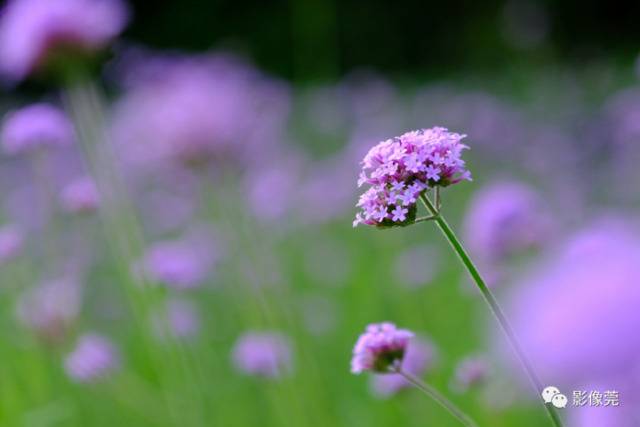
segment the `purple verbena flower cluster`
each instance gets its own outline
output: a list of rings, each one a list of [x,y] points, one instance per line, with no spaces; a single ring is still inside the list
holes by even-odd
[[[259,376],[269,378],[277,378],[292,370],[292,363],[291,346],[288,339],[283,335],[277,332],[247,332],[238,339],[234,347],[232,355],[233,362],[236,368],[241,372],[250,375]]]
[[[100,195],[97,187],[94,181],[89,177],[81,177],[69,183],[63,190],[60,197],[63,208],[68,212],[78,214],[94,212],[98,207],[100,200]]]
[[[437,357],[437,352],[434,344],[429,340],[416,336],[410,340],[402,364],[402,368],[413,375],[420,377],[427,373],[434,367]],[[407,380],[400,375],[396,374],[382,374],[371,376],[371,389],[375,396],[382,398],[388,398],[401,391],[402,389],[411,385]]]
[[[96,334],[87,334],[80,337],[75,348],[67,357],[65,361],[65,369],[68,375],[75,381],[82,383],[92,382],[100,379],[106,376],[117,367],[119,358],[116,349],[110,341],[106,338]]]
[[[479,385],[486,381],[489,374],[489,367],[484,358],[476,356],[471,356],[460,361],[455,370],[455,375],[451,386],[455,391],[464,392],[475,386]]]
[[[393,323],[385,322],[378,324],[372,324],[368,325],[365,333],[360,336],[354,348],[351,363],[351,373],[358,374],[364,371],[371,371],[381,373],[385,373],[389,372],[389,368],[397,365],[402,362],[410,340],[414,334],[407,330],[397,328]]]
[[[22,230],[18,227],[14,225],[4,225],[0,227],[0,265],[10,261],[20,255],[23,249],[25,237]]]
[[[216,246],[207,236],[189,236],[176,240],[169,240],[157,242],[148,248],[142,260],[141,266],[144,272],[150,279],[166,285],[176,290],[182,291],[198,287],[203,284],[209,276],[220,255]]]
[[[33,331],[44,341],[48,343],[57,343],[63,340],[79,313],[82,299],[81,285],[74,278],[63,277],[47,281],[27,291],[19,300],[16,313],[20,322]]]
[[[462,180],[471,180],[470,172],[465,168],[465,162],[461,158],[462,151],[468,147],[460,142],[466,135],[449,132],[446,128],[435,127],[408,132],[400,136],[381,142],[369,151],[362,162],[363,167],[358,182],[358,187],[369,183],[370,188],[362,194],[356,206],[362,209],[353,222],[354,227],[360,224],[380,226],[407,225],[415,219],[416,211],[416,203],[419,197],[425,190],[439,186],[444,187]]]
[[[200,316],[194,305],[189,300],[174,298],[167,302],[166,308],[154,314],[152,321],[157,336],[163,339],[167,338],[188,339],[193,338],[200,331]]]
[[[45,103],[36,103],[11,112],[5,116],[0,134],[0,140],[5,152],[12,155],[27,152],[46,147],[62,147],[71,145],[74,139],[73,125],[64,112],[55,106]]]

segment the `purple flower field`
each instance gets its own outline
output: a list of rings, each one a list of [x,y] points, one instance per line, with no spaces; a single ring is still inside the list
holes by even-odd
[[[279,74],[243,43],[212,43],[203,48],[175,45],[145,43],[140,4],[114,0],[8,0],[0,11],[0,294],[0,426],[241,426],[286,427],[355,426],[640,427],[640,77],[634,57],[622,62],[609,57],[581,67],[570,63],[531,63],[499,73],[391,71],[372,66],[350,67],[327,78],[300,80]],[[509,49],[543,52],[552,18],[534,1],[506,2],[500,20]],[[318,3],[318,20],[326,19],[333,2]],[[199,23],[198,14],[185,6],[185,16]],[[294,44],[306,29],[294,25]],[[294,2],[294,12],[304,14],[304,5]]]

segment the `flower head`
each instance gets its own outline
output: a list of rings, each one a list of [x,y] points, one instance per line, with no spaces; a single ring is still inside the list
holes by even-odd
[[[478,258],[489,263],[502,261],[510,256],[524,251],[529,248],[541,246],[549,235],[550,219],[538,194],[526,185],[516,182],[498,182],[490,185],[479,191],[472,201],[464,223],[464,233],[469,246],[469,250]]]
[[[418,337],[414,337],[410,341],[401,367],[406,371],[416,376],[422,376],[425,372],[433,368],[436,360],[436,350],[434,345],[428,340]],[[377,396],[382,398],[389,397],[411,384],[399,374],[383,374],[371,376],[371,386],[373,393]]]
[[[37,148],[67,146],[73,142],[73,126],[65,114],[58,108],[46,103],[37,103],[9,113],[5,117],[0,136],[1,142],[5,151],[9,154],[16,154],[31,151]]]
[[[63,338],[79,312],[81,303],[81,292],[80,285],[77,281],[67,278],[61,278],[45,282],[30,290],[18,301],[17,314],[20,321],[45,341],[54,343],[58,342]]]
[[[87,176],[76,180],[67,185],[63,190],[61,196],[61,201],[65,210],[71,213],[89,213],[94,211],[97,209],[99,202],[99,195],[98,190],[93,180]]]
[[[351,372],[357,374],[366,371],[371,371],[381,373],[388,373],[389,369],[400,364],[404,358],[409,342],[413,335],[409,330],[397,329],[393,323],[385,322],[378,324],[372,324],[368,326],[364,334],[360,336],[354,348],[351,363]]]
[[[363,167],[358,182],[359,187],[367,183],[371,187],[362,195],[357,205],[361,210],[354,222],[354,226],[363,223],[369,225],[383,226],[404,225],[410,224],[416,217],[416,201],[425,190],[438,186],[445,187],[463,180],[470,180],[470,174],[465,167],[465,163],[461,158],[462,150],[469,148],[460,142],[466,135],[449,132],[446,128],[435,127],[408,132],[400,136],[381,142],[369,151],[362,162]]]
[[[201,285],[208,277],[219,256],[218,249],[210,238],[206,235],[194,236],[185,237],[178,240],[172,240],[157,242],[148,249],[142,261],[143,271],[153,280],[178,290],[192,289]]]
[[[287,338],[281,334],[276,332],[250,332],[241,336],[236,343],[234,347],[232,356],[234,364],[238,370],[247,374],[272,378],[279,377],[285,372],[291,370],[291,351],[290,344]]]
[[[457,366],[452,384],[452,388],[460,392],[463,392],[471,388],[484,382],[487,378],[489,371],[487,363],[483,358],[474,356],[463,359]]]
[[[82,383],[92,382],[104,377],[115,369],[118,363],[118,357],[116,349],[108,339],[96,334],[87,334],[80,337],[74,350],[65,358],[65,369],[68,375],[75,381]]]
[[[0,72],[13,80],[21,80],[31,73],[45,66],[49,60],[58,55],[68,52],[90,53],[102,48],[123,29],[128,17],[127,9],[120,0],[10,0],[0,15]]]
[[[286,103],[286,94],[281,94],[277,83],[265,77],[250,65],[227,56],[217,55],[163,57],[154,55],[140,54],[149,59],[142,64],[132,59],[128,68],[139,76],[128,84],[128,89],[115,107],[113,118],[113,131],[115,140],[121,145],[126,159],[136,167],[169,164],[185,166],[196,166],[229,161],[243,165],[254,160],[264,163],[264,156],[271,155],[270,148],[278,131],[270,128],[280,128],[274,115],[286,116],[286,112],[277,104]]]
[[[24,245],[24,236],[22,230],[16,226],[12,225],[5,225],[0,228],[0,265],[11,260],[20,255]]]
[[[171,337],[175,338],[186,339],[193,338],[198,332],[200,328],[200,318],[195,306],[190,301],[183,299],[171,299],[164,310],[155,313],[153,320],[157,335],[161,338],[167,338],[167,334]]]

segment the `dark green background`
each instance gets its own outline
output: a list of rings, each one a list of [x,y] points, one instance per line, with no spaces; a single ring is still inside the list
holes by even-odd
[[[593,0],[529,1],[544,11],[548,19],[548,33],[545,42],[527,50],[513,46],[504,32],[505,1],[494,0],[476,1],[364,0],[215,1],[193,0],[131,1],[134,9],[135,19],[125,35],[128,40],[161,48],[185,49],[195,51],[224,47],[244,52],[266,70],[283,77],[303,81],[334,78],[354,68],[370,67],[395,75],[444,75],[453,72],[491,72],[507,66],[567,62],[579,65],[603,58],[624,62],[637,55],[640,44],[640,2],[597,1]]]

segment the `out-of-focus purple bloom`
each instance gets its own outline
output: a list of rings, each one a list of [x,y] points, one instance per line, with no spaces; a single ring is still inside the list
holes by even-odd
[[[246,181],[248,205],[256,218],[265,222],[275,222],[291,215],[294,210],[299,183],[299,177],[297,173],[300,168],[298,159],[289,157],[283,159],[270,167],[261,168],[253,173],[248,173]]]
[[[49,104],[43,103],[37,103],[9,113],[5,117],[0,138],[4,149],[9,154],[16,154],[33,150],[42,147],[57,147],[70,145],[74,138],[73,126],[65,114],[59,109]]]
[[[617,427],[636,427],[640,421],[640,412],[636,403],[628,399],[624,392],[616,389],[619,394],[620,403],[619,406],[604,405],[598,406],[590,406],[587,401],[583,406],[571,408],[568,425],[571,427],[602,427],[606,426]],[[582,387],[580,391],[585,391],[588,393],[595,391],[602,393],[613,388],[601,385],[597,386]],[[572,396],[568,395],[570,406],[572,403]]]
[[[131,161],[141,164],[148,164],[154,160],[167,160],[189,165],[200,165],[211,161],[222,162],[230,160],[245,161],[268,154],[274,132],[272,128],[272,115],[276,112],[286,118],[286,112],[278,107],[281,94],[274,88],[277,84],[263,77],[248,65],[227,56],[211,56],[196,57],[175,57],[151,59],[147,65],[132,65],[147,79],[134,79],[134,83],[115,108],[113,126],[115,139],[120,143]]]
[[[394,268],[395,276],[399,279],[399,283],[409,288],[413,289],[421,287],[429,283],[437,272],[440,258],[438,252],[432,246],[417,246],[408,249],[400,253],[396,258],[394,264]]]
[[[81,292],[80,285],[74,280],[62,278],[57,280],[46,282],[28,291],[18,303],[17,311],[19,319],[28,327],[33,330],[46,341],[57,342],[64,336],[67,330],[78,314],[81,302]]]
[[[637,182],[640,178],[640,171],[637,166],[640,161],[640,89],[636,88],[627,89],[617,93],[608,100],[603,112],[603,121],[597,124],[597,128],[592,131],[591,135],[596,135],[596,141],[600,142],[598,151],[593,152],[594,163],[600,161],[601,157],[606,157],[608,167],[604,172],[606,179],[616,182]],[[624,186],[612,186],[608,191],[618,200],[637,200],[638,192],[630,192],[625,190]],[[595,176],[594,183],[602,177]]]
[[[271,378],[279,377],[288,372],[292,369],[292,361],[291,346],[289,341],[283,334],[276,332],[248,332],[241,336],[235,344],[232,355],[233,362],[237,369],[246,374]]]
[[[0,71],[12,80],[20,80],[44,66],[52,58],[63,53],[79,52],[86,53],[101,49],[123,29],[128,18],[128,12],[124,4],[118,0],[9,0],[0,16]]]
[[[451,88],[444,86],[429,86],[418,91],[413,109],[414,118],[411,123],[422,123],[426,120],[441,123],[446,127],[466,129],[473,136],[474,146],[482,149],[475,151],[475,156],[495,164],[497,160],[508,163],[513,161],[513,155],[522,143],[526,128],[525,118],[517,108],[485,92],[457,92]]]
[[[604,109],[605,118],[609,124],[607,128],[610,132],[606,137],[618,145],[615,148],[619,149],[627,145],[631,145],[640,143],[640,89],[628,89],[615,94],[607,103]]]
[[[310,168],[309,174],[302,180],[298,193],[299,198],[297,203],[298,215],[302,223],[306,225],[326,222],[344,214],[352,208],[352,201],[356,194],[356,189],[343,183],[352,179],[352,159],[346,157],[343,152],[330,158],[314,163]]]
[[[346,101],[349,105],[352,118],[356,123],[362,126],[374,126],[382,124],[381,128],[385,128],[388,131],[392,122],[395,121],[394,113],[397,115],[402,106],[398,91],[390,81],[386,80],[384,76],[368,70],[357,70],[349,74],[342,83],[340,88],[342,92],[340,96],[343,102]]]
[[[284,169],[280,168],[268,172],[258,180],[253,182],[255,185],[251,188],[248,195],[250,199],[251,206],[257,217],[262,220],[274,220],[279,218],[289,211],[289,196],[295,187],[296,183],[292,176]]]
[[[466,136],[450,132],[446,128],[436,127],[406,133],[398,137],[381,142],[369,151],[362,162],[363,166],[357,186],[368,184],[372,186],[361,196],[357,206],[363,210],[357,215],[353,225],[363,224],[380,226],[399,225],[409,223],[415,218],[416,200],[425,190],[438,186],[444,187],[458,182],[464,179],[471,180],[470,175],[461,157],[462,151],[468,147],[460,142]]]
[[[393,323],[385,322],[377,324],[371,324],[367,326],[365,333],[360,336],[354,348],[351,363],[351,373],[358,374],[364,371],[370,371],[380,373],[389,373],[391,368],[401,366],[404,357],[410,340],[415,335],[411,332],[403,329],[397,329]]]
[[[165,336],[166,332],[170,333],[173,337],[180,338],[188,338],[192,337],[198,333],[200,329],[200,318],[196,309],[192,303],[186,300],[180,299],[173,299],[167,302],[166,310],[163,310],[162,313],[158,313],[156,318],[154,318],[155,325],[158,333],[161,337]]]
[[[94,181],[88,177],[83,177],[73,181],[64,188],[61,194],[61,202],[65,211],[72,213],[89,213],[94,211],[98,208],[100,197]]]
[[[13,225],[5,225],[0,228],[0,265],[13,259],[20,255],[22,251],[24,243],[24,236],[20,228]]]
[[[550,224],[550,218],[539,196],[530,188],[524,184],[516,182],[498,182],[481,189],[472,200],[464,221],[463,232],[469,250],[480,265],[484,266],[490,272],[500,269],[500,264],[509,257],[521,253],[528,249],[541,246],[549,238]],[[497,278],[500,274],[495,272]]]
[[[601,426],[636,427],[640,421],[640,396],[638,392],[640,385],[640,371],[626,373],[623,378],[597,383],[581,384],[573,389],[581,394],[575,397],[568,394],[570,408],[568,426],[573,427],[597,427]]]
[[[479,385],[485,382],[489,373],[489,368],[485,359],[474,356],[463,359],[456,367],[454,377],[451,384],[451,388],[459,392],[464,392],[471,388]]]
[[[184,300],[173,300],[169,302],[167,314],[168,321],[173,333],[178,337],[189,337],[194,335],[200,330],[200,320],[194,305]]]
[[[80,383],[89,383],[102,379],[115,370],[119,363],[119,357],[116,349],[112,343],[105,337],[93,333],[84,335],[79,338],[75,348],[65,359],[65,369],[69,377],[73,380]]]
[[[402,365],[402,369],[415,376],[421,377],[433,367],[436,359],[436,351],[434,346],[430,341],[420,337],[413,337],[408,344]],[[380,397],[385,398],[395,394],[404,388],[410,386],[410,383],[401,376],[397,374],[382,374],[371,377],[371,387],[374,394]]]
[[[527,276],[514,294],[509,312],[524,349],[536,366],[544,383],[555,385],[563,390],[574,388],[584,384],[600,383],[615,388],[620,377],[627,377],[634,372],[640,372],[640,341],[636,338],[640,326],[640,245],[639,234],[634,226],[619,219],[606,218],[574,235],[548,260]]]
[[[219,255],[211,240],[202,236],[193,236],[174,241],[165,241],[157,243],[150,247],[144,257],[142,265],[145,273],[152,279],[179,290],[184,290],[200,286],[210,273]]]

